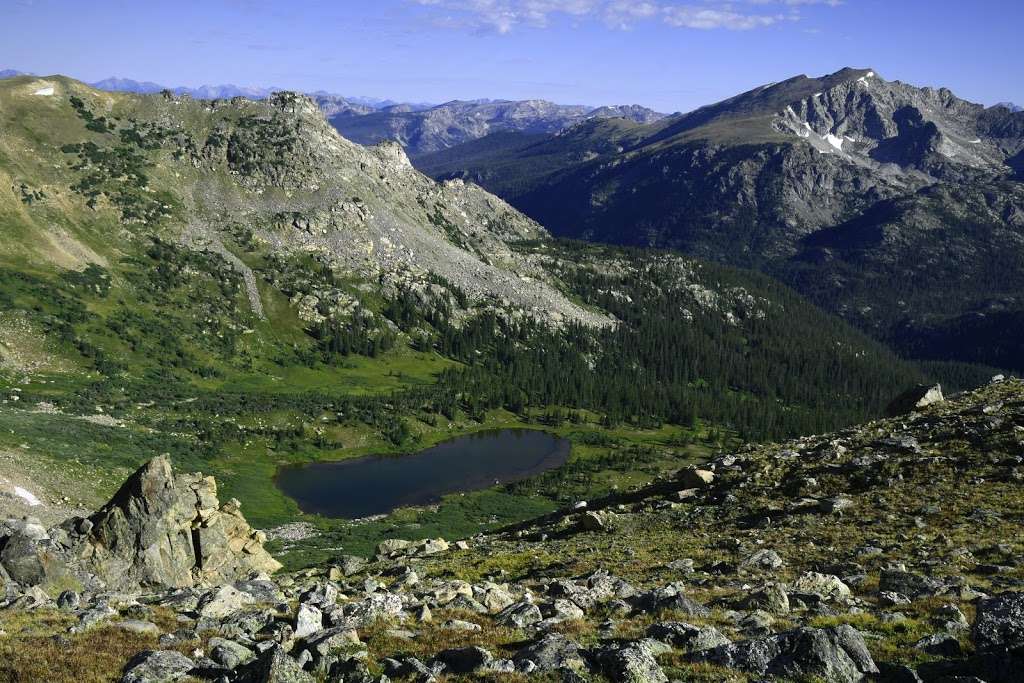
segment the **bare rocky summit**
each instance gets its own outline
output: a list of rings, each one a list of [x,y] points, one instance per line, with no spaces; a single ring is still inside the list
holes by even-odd
[[[454,308],[489,308],[503,315],[528,315],[556,326],[571,321],[599,327],[610,321],[572,303],[553,286],[549,276],[515,251],[516,243],[547,239],[546,230],[495,196],[461,181],[438,183],[414,170],[401,146],[390,141],[369,149],[340,137],[311,98],[283,91],[261,101],[243,99],[200,100],[168,93],[147,95],[101,92],[64,77],[18,77],[1,81],[3,116],[43,122],[45,142],[11,146],[23,187],[15,204],[69,202],[59,226],[41,215],[25,217],[38,240],[9,246],[30,260],[78,268],[105,260],[92,246],[88,223],[106,219],[117,225],[105,241],[146,241],[153,234],[196,250],[221,253],[244,275],[254,314],[263,313],[256,282],[245,263],[225,245],[231,242],[272,249],[282,258],[310,256],[322,262],[340,276],[375,282],[392,291],[428,288]],[[12,127],[10,139],[28,139],[32,132]],[[30,189],[45,182],[47,190]]]

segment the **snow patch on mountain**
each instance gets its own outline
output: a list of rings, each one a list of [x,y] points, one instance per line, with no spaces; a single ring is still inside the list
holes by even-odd
[[[843,139],[831,133],[829,133],[824,136],[824,140],[834,147],[839,151],[842,151]]]
[[[29,506],[33,507],[40,506],[42,503],[36,496],[26,489],[19,486],[14,486],[14,494],[25,501]]]

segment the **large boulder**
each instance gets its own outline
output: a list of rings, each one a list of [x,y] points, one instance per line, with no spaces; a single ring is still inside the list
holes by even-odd
[[[1001,652],[1024,647],[1024,593],[1005,593],[978,602],[976,610],[976,618],[972,630],[972,636],[976,649],[980,653]]]
[[[670,621],[652,624],[645,633],[649,637],[672,646],[685,652],[696,652],[710,649],[730,644],[730,640],[713,626],[696,626],[685,622]]]
[[[894,593],[911,598],[916,598],[936,595],[941,591],[942,585],[939,580],[898,569],[885,569],[880,573],[879,592]]]
[[[74,550],[83,569],[97,576],[113,588],[125,589],[137,586],[182,587],[219,585],[256,572],[274,572],[282,566],[263,549],[264,536],[250,528],[241,513],[236,500],[220,506],[215,479],[197,473],[174,476],[169,458],[161,455],[147,463],[131,476],[109,502],[88,520],[88,533],[80,536]],[[82,523],[73,523],[71,528],[83,528]]]
[[[126,666],[120,683],[168,683],[185,679],[195,666],[192,660],[177,651],[143,651],[134,657]]]
[[[578,644],[561,634],[555,633],[550,633],[521,649],[512,659],[521,667],[528,662],[542,672],[558,672],[573,671],[579,673],[586,671],[585,653]]]
[[[612,647],[596,652],[596,658],[602,670],[610,680],[622,683],[667,683],[668,678],[658,664],[653,654],[646,648],[639,645],[631,645],[624,647]]]
[[[685,586],[677,582],[663,587],[657,588],[634,597],[632,601],[637,610],[648,613],[670,610],[692,617],[706,617],[710,615],[710,609],[690,598],[684,594]]]
[[[801,628],[768,637],[737,642],[693,655],[696,661],[706,661],[722,666],[736,669],[758,676],[768,676],[789,679],[806,679],[813,678],[830,683],[858,683],[879,672],[861,635],[848,624],[828,629]]]
[[[886,411],[887,416],[894,417],[909,413],[926,407],[930,405],[944,401],[941,385],[918,385],[902,393],[887,406]]]
[[[487,667],[493,660],[492,654],[487,650],[477,646],[453,648],[441,652],[435,657],[436,661],[444,664],[447,670],[454,674],[469,674]]]
[[[256,660],[240,668],[236,679],[237,683],[314,683],[315,679],[303,669],[299,662],[291,657],[278,645],[274,645],[261,654]]]
[[[0,523],[0,583],[6,584],[9,580],[25,586],[66,583],[69,573],[60,546],[50,538],[45,528],[35,519],[29,518],[21,520],[8,520]]]
[[[808,593],[820,595],[827,599],[844,599],[851,596],[851,590],[842,580],[833,575],[814,572],[806,572],[795,580],[792,585],[793,592]]]

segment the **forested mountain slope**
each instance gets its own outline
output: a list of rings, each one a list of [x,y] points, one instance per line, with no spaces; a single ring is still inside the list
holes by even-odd
[[[914,357],[1021,365],[1024,349],[986,332],[1007,325],[1019,340],[1024,248],[1024,210],[1020,188],[1021,156],[1024,151],[1024,114],[1000,106],[988,108],[959,99],[946,89],[920,88],[882,78],[872,70],[846,69],[822,78],[798,77],[759,88],[714,105],[647,125],[589,121],[549,138],[491,137],[416,160],[420,168],[438,178],[462,177],[495,191],[559,235],[623,244],[671,246],[704,258],[758,268],[782,278],[823,305]],[[904,300],[899,282],[912,284],[919,306],[895,303]]]

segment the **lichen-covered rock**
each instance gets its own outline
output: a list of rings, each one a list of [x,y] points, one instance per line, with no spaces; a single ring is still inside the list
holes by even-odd
[[[569,671],[581,672],[587,669],[584,654],[579,645],[565,636],[557,633],[551,633],[528,645],[517,653],[513,659],[519,667],[526,662],[531,662],[539,671],[546,672]]]
[[[685,652],[696,652],[716,648],[730,643],[729,639],[714,627],[710,626],[697,626],[682,622],[662,622],[651,625],[646,632],[648,637],[670,645]]]
[[[315,678],[304,670],[297,660],[289,656],[280,646],[274,645],[261,654],[257,659],[244,667],[236,680],[240,683],[314,683]]]
[[[652,654],[648,649],[635,645],[631,645],[620,648],[612,648],[601,650],[596,654],[596,658],[605,674],[613,681],[624,683],[667,683],[668,679]]]
[[[851,596],[851,590],[843,581],[836,576],[817,572],[807,572],[799,577],[792,585],[792,589],[797,592],[817,594],[825,598],[845,598]]]
[[[498,623],[518,628],[523,628],[542,621],[543,617],[538,606],[526,601],[522,601],[509,606],[496,615]]]

